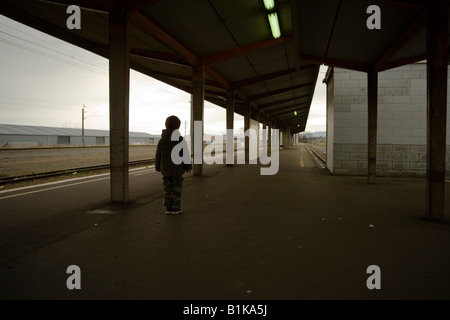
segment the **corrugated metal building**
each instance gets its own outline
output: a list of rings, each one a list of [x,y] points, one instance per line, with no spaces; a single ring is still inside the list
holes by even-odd
[[[82,129],[49,127],[34,126],[18,125],[0,124],[0,147],[16,147],[21,146],[25,147],[36,146],[53,146],[57,145],[76,146],[83,146]],[[104,130],[84,129],[84,146],[109,145],[109,130]],[[129,132],[129,139],[130,145],[148,145],[157,144],[161,136],[140,132]]]

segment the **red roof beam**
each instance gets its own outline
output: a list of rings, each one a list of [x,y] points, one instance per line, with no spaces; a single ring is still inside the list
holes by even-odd
[[[235,48],[221,52],[206,56],[201,59],[204,66],[206,67],[228,60],[251,53],[257,51],[277,45],[293,40],[293,35],[287,35],[277,39],[273,39],[267,40],[252,44]]]

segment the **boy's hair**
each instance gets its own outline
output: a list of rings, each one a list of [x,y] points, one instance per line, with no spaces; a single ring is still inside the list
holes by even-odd
[[[181,122],[179,118],[175,116],[169,116],[166,120],[165,125],[166,129],[173,129],[171,130],[179,129],[180,127]]]

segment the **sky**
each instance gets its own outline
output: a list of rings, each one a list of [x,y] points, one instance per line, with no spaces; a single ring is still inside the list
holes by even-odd
[[[87,51],[23,25],[0,15],[0,98],[0,123],[6,124],[29,125],[74,128],[81,128],[83,106],[85,106],[85,128],[109,130],[109,101],[108,60]],[[190,128],[190,94],[135,71],[130,71],[130,114],[129,125],[130,131],[160,134],[166,118],[174,114],[178,116],[182,122],[181,131],[184,135],[184,126]],[[308,132],[325,131],[326,121],[326,87],[322,82],[327,68],[322,66],[319,74],[306,128]],[[226,113],[225,109],[205,101],[204,120],[205,133],[224,134],[226,127]],[[244,127],[243,117],[236,114],[234,128],[239,129]]]

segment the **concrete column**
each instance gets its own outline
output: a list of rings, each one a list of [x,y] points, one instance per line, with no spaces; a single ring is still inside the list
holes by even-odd
[[[284,132],[280,127],[279,130],[279,140],[281,145],[282,143],[283,147],[284,148],[286,147],[284,143]]]
[[[368,183],[373,185],[376,181],[376,162],[377,140],[377,132],[378,94],[378,72],[369,72],[367,76],[368,78]]]
[[[260,113],[258,111],[256,114],[255,121],[257,121],[256,136],[257,141],[256,142],[256,147],[257,157],[259,157],[260,140],[260,125],[262,117]]]
[[[267,122],[266,118],[262,117],[261,118],[263,132],[262,139],[263,146],[261,147],[266,148],[265,150],[267,150],[267,140],[268,139],[267,134]],[[259,152],[258,153],[259,155]]]
[[[290,132],[290,130],[288,127],[285,131],[286,135],[285,133],[285,139],[287,148],[290,148],[292,144],[292,136]]]
[[[226,140],[227,138],[226,145],[227,148],[226,153],[226,161],[227,165],[231,166],[234,162],[234,131],[232,135],[228,135],[228,130],[235,130],[234,129],[234,112],[235,104],[234,93],[232,93],[227,96],[226,107],[226,123],[227,133]]]
[[[129,178],[128,173],[129,151],[129,85],[130,63],[130,42],[128,17],[123,14],[117,14],[113,12],[109,14],[109,47],[110,45],[109,70],[110,100],[110,178],[111,202],[127,203],[129,199]]]
[[[248,132],[246,131],[250,129],[251,107],[250,104],[248,104],[245,106],[244,117],[244,132]],[[249,161],[249,151],[250,141],[248,136],[246,136],[245,139],[245,161]]]
[[[272,133],[272,125],[273,125],[270,121],[268,124],[268,138],[267,136],[268,140],[267,141],[268,155],[271,155],[271,149]]]
[[[291,148],[292,144],[292,136],[290,130],[291,129],[287,129],[287,136],[288,148]]]
[[[194,68],[193,75],[193,92],[191,100],[191,129],[192,149],[194,154],[193,175],[196,176],[201,176],[203,172],[203,145],[204,123],[204,82],[205,74],[203,68]],[[196,127],[195,126],[195,121],[201,121],[201,125]]]
[[[446,1],[440,0],[428,2],[427,25],[427,192],[427,217],[432,220],[442,221],[444,216],[445,182],[445,164],[446,142],[447,100],[448,29],[448,8],[441,9]]]
[[[285,139],[286,147],[289,148],[290,148],[290,138],[289,129],[286,129],[285,132]]]

